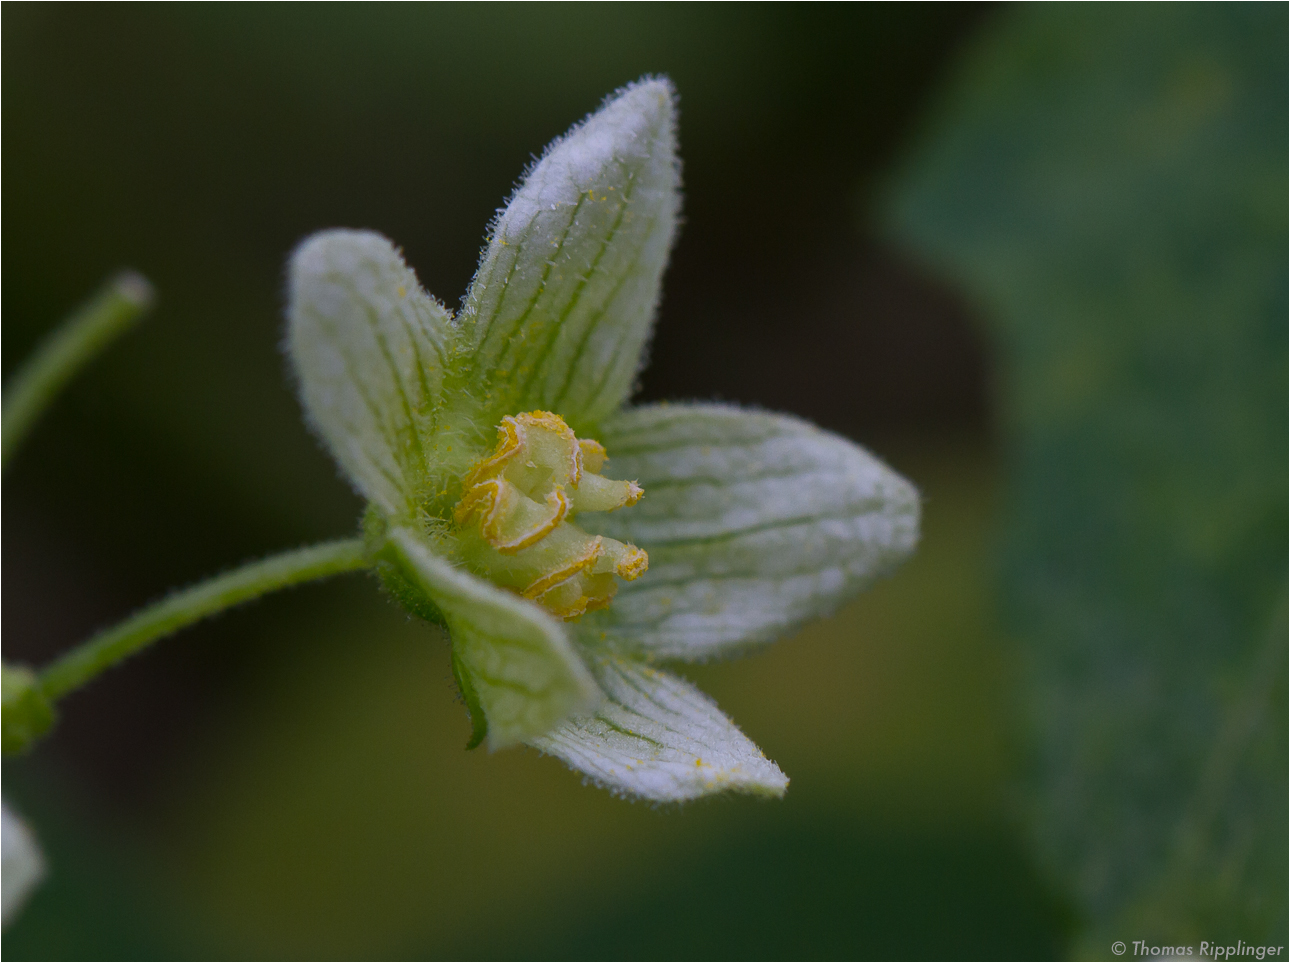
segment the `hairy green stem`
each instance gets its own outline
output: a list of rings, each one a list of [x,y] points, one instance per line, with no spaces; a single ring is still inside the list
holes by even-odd
[[[157,640],[206,617],[272,591],[370,566],[360,538],[333,541],[271,556],[174,593],[99,634],[61,657],[39,674],[39,689],[51,703],[93,679],[101,672]]]
[[[152,304],[154,291],[148,281],[137,273],[128,271],[113,276],[96,295],[83,305],[40,345],[14,376],[4,394],[2,416],[0,420],[0,470],[7,466],[13,453],[43,411],[68,382],[104,348],[133,325]]]

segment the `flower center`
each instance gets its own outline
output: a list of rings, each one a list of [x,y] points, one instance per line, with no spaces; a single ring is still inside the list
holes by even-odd
[[[629,581],[638,577],[648,568],[648,555],[636,546],[602,536],[591,536],[570,521],[578,512],[604,512],[635,504],[644,493],[635,482],[612,480],[599,475],[607,457],[604,447],[592,439],[578,439],[562,418],[549,412],[536,411],[505,417],[499,426],[497,449],[472,467],[463,479],[463,495],[452,515],[461,532],[461,550],[466,561],[496,583],[516,591],[568,621],[588,611],[608,606],[617,590],[616,576]]]

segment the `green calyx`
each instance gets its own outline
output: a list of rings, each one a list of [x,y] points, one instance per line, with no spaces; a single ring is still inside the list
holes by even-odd
[[[36,674],[29,668],[5,665],[0,670],[0,688],[2,692],[2,709],[0,715],[3,754],[7,756],[23,752],[52,727],[56,717],[53,707],[41,688]]]
[[[387,593],[405,610],[418,618],[435,625],[445,626],[446,622],[440,609],[419,585],[414,572],[409,571],[406,560],[401,557],[389,540],[390,525],[376,506],[369,504],[363,519],[363,529],[366,552],[374,561],[374,570]]]

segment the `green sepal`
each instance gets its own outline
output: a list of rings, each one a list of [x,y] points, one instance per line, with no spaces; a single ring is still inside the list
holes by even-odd
[[[2,711],[0,715],[3,754],[7,756],[23,752],[52,727],[56,718],[53,708],[41,689],[36,674],[27,667],[0,666],[0,693],[2,700]]]
[[[368,554],[374,559],[374,570],[378,576],[384,589],[405,611],[427,622],[446,628],[447,623],[441,610],[416,583],[406,575],[397,554],[388,542],[388,524],[378,508],[369,504],[363,519],[363,532]]]
[[[460,660],[460,674],[469,677],[478,702],[488,720],[488,742],[491,750],[516,745],[551,729],[574,713],[594,711],[602,695],[560,624],[539,606],[453,565],[449,560],[438,555],[427,535],[401,525],[389,529],[389,550],[405,578],[414,581],[442,610],[451,637],[454,656]]]
[[[441,611],[419,588],[405,577],[399,565],[387,557],[379,556],[376,561],[374,568],[384,588],[404,610],[420,619],[435,625],[446,627],[446,621]]]
[[[471,681],[470,674],[461,663],[457,650],[453,648],[451,662],[453,675],[468,711],[472,726],[472,733],[465,747],[467,751],[476,748],[484,741],[488,732],[488,723],[477,693]]]

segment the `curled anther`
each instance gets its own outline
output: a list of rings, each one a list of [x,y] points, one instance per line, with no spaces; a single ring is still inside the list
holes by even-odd
[[[604,539],[598,536],[591,541],[585,552],[558,568],[542,575],[522,591],[524,598],[537,599],[551,589],[594,565],[604,553]]]
[[[644,492],[634,481],[608,479],[599,473],[607,461],[607,450],[594,439],[579,439],[562,418],[550,412],[534,411],[505,417],[499,425],[496,449],[469,470],[463,478],[463,494],[453,513],[454,523],[471,535],[462,544],[469,560],[495,581],[535,601],[563,619],[575,618],[589,610],[608,606],[617,588],[615,577],[629,580],[639,577],[648,567],[648,554],[635,546],[586,533],[570,522],[577,512],[605,512],[636,504]]]
[[[543,505],[519,493],[507,480],[495,478],[479,482],[467,492],[454,511],[454,521],[460,526],[466,524],[472,516],[478,516],[481,535],[499,552],[511,554],[535,544],[555,529],[569,513],[570,503],[562,488],[557,487],[547,494]]]

